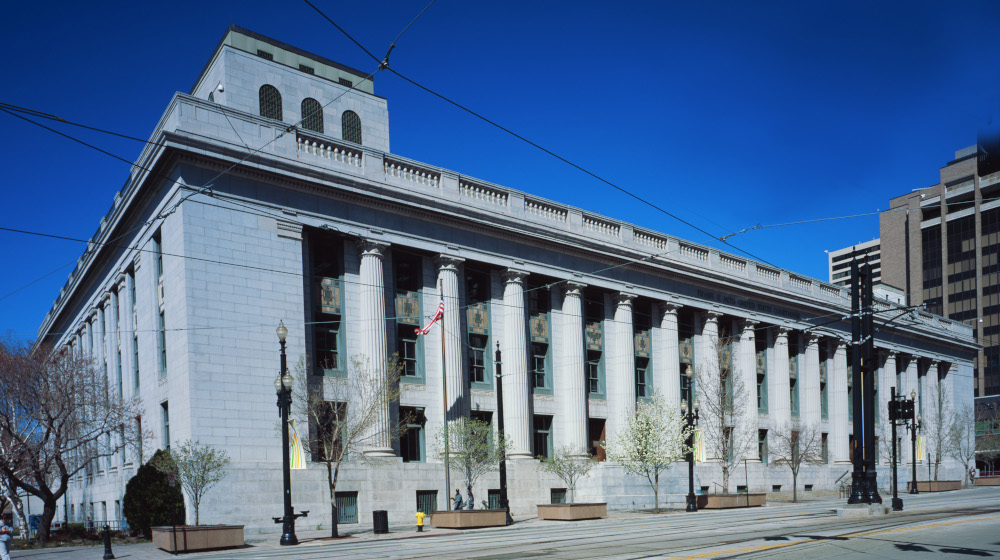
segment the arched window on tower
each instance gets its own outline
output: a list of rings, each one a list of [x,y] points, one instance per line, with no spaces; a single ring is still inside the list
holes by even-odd
[[[301,104],[301,108],[302,128],[308,130],[320,133],[324,133],[324,128],[323,109],[319,102],[312,98],[305,98]]]
[[[342,116],[342,138],[347,141],[353,142],[357,144],[362,144],[362,135],[361,122],[359,116],[352,111],[345,111]]]
[[[263,117],[281,121],[282,119],[282,102],[280,93],[273,85],[265,84],[259,88],[260,114]]]

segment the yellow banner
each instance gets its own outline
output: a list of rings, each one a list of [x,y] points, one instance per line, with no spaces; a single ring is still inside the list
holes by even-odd
[[[290,469],[306,469],[305,452],[297,432],[294,419],[289,419],[289,451]]]
[[[703,435],[701,430],[695,430],[694,441],[694,457],[696,462],[705,462],[705,449],[703,439]]]
[[[916,458],[919,460],[925,456],[925,435],[918,435],[917,439]]]

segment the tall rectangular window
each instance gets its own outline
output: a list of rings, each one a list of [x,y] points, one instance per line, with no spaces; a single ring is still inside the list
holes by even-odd
[[[490,364],[490,314],[491,292],[491,276],[489,272],[475,269],[467,265],[465,273],[466,323],[468,349],[467,350],[469,379],[474,387],[485,389],[492,388],[493,376],[489,374]]]
[[[547,389],[551,390],[551,386],[548,363],[549,345],[542,343],[531,343],[532,388],[536,390],[542,389],[543,390]]]
[[[975,232],[975,216],[968,216],[947,222],[947,284],[948,300],[947,317],[960,321],[977,318],[977,275],[976,264],[977,252]]]
[[[167,353],[166,334],[165,311],[161,309],[158,315],[159,354],[160,376],[164,378],[167,374]]]
[[[604,333],[603,326],[604,316],[603,293],[585,293],[584,309],[586,354],[586,368],[589,398],[605,399],[604,368],[603,354],[604,350]]]
[[[551,432],[552,420],[552,416],[536,415],[533,417],[534,447],[534,453],[536,457],[548,458],[552,456],[552,436]]]
[[[424,426],[426,421],[423,408],[407,407],[400,407],[400,419],[403,424],[400,436],[400,452],[403,462],[423,462],[425,458]]]
[[[308,314],[311,319],[309,338],[311,347],[308,353],[312,375],[341,376],[346,374],[346,361],[343,349],[343,288],[342,284],[343,264],[343,238],[326,233],[309,230],[304,246],[308,252],[308,279],[307,288],[310,298]]]
[[[652,396],[652,391],[647,382],[650,381],[649,375],[649,358],[635,357],[635,372],[636,394],[636,398],[648,398]]]
[[[790,333],[788,337],[789,367],[789,391],[791,414],[792,417],[799,417],[799,388],[798,384],[799,360],[799,345],[798,334],[794,333]]]
[[[760,459],[763,464],[768,464],[768,453],[767,436],[768,430],[764,429],[760,429],[758,432],[758,453]]]
[[[821,433],[821,458],[823,463],[829,463],[828,456],[829,452],[828,445],[828,433]]]
[[[922,269],[922,300],[926,305],[927,311],[938,315],[943,315],[943,290],[941,232],[941,225],[937,225],[921,229]]]
[[[768,337],[766,336],[767,331],[762,331],[755,336],[756,364],[756,373],[757,405],[759,414],[768,414],[767,386],[767,369],[768,365],[767,358]]]
[[[469,363],[470,379],[472,383],[487,384],[489,381],[486,371],[486,365],[487,337],[484,335],[469,335]]]
[[[138,335],[138,309],[136,297],[136,286],[135,282],[134,269],[130,268],[126,274],[126,287],[128,294],[129,307],[131,331],[131,354],[133,359],[132,364],[132,370],[135,392],[138,393],[140,382],[140,369]],[[121,354],[120,349],[122,344],[119,341],[119,357]]]
[[[634,378],[636,399],[648,399],[652,397],[654,389],[651,365],[652,353],[652,342],[651,315],[641,311],[650,307],[647,303],[637,303],[632,307],[638,311],[633,314],[633,320]]]
[[[526,291],[526,295],[529,319],[529,330],[531,357],[532,391],[537,394],[552,394],[551,340],[551,290],[544,284],[539,284],[536,279],[535,283],[530,283]]]
[[[828,377],[829,368],[828,353],[825,345],[821,345],[819,353],[820,363],[820,411],[822,420],[828,420],[829,416],[828,409]]]
[[[161,402],[161,414],[162,442],[163,448],[169,450],[170,448],[170,425],[168,401]]]
[[[416,335],[415,331],[426,319],[421,315],[422,260],[420,256],[394,250],[392,264],[394,272],[395,290],[396,350],[402,363],[401,380],[410,383],[423,381],[423,338]]]

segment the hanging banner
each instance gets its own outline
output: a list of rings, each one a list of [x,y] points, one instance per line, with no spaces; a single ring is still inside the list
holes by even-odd
[[[696,462],[705,462],[705,451],[703,439],[703,434],[701,430],[695,430],[694,437],[694,457]]]
[[[917,444],[916,457],[920,458],[925,456],[925,435],[918,435],[917,440]]]
[[[290,469],[306,469],[305,452],[295,426],[295,419],[288,419],[289,429],[289,453]]]

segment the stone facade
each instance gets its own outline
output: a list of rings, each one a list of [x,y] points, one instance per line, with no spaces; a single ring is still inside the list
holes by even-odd
[[[437,507],[445,508],[459,478],[448,489],[433,443],[447,418],[475,415],[495,421],[496,403],[493,350],[503,349],[505,424],[513,443],[509,485],[514,514],[526,514],[554,498],[563,483],[536,470],[537,457],[562,446],[603,457],[602,443],[613,439],[640,400],[659,390],[673,407],[689,396],[681,378],[685,368],[719,368],[714,340],[725,335],[734,339],[732,369],[752,392],[738,428],[754,437],[794,419],[817,424],[828,439],[828,464],[805,468],[799,482],[827,490],[849,468],[848,374],[849,302],[846,289],[390,153],[386,101],[328,78],[348,70],[237,28],[231,28],[190,95],[175,94],[133,173],[40,328],[40,340],[93,355],[127,396],[141,396],[156,448],[193,439],[225,449],[232,459],[229,477],[202,502],[202,522],[246,525],[248,533],[279,530],[270,518],[281,514],[281,449],[272,383],[279,367],[275,328],[281,320],[288,329],[288,353],[298,375],[314,375],[329,385],[350,376],[347,358],[365,354],[413,358],[397,403],[379,415],[382,430],[405,410],[420,410],[423,421],[406,442],[383,436],[366,453],[384,458],[379,468],[353,463],[341,470],[337,491],[356,493],[357,514],[367,521],[373,510],[388,509],[391,523],[411,523],[419,491],[437,491]],[[943,385],[957,405],[971,398],[973,343],[968,325],[917,312],[904,323],[888,325],[879,332],[881,396],[895,383],[928,393]],[[75,480],[61,515],[82,521],[81,505],[108,503],[108,513],[95,509],[92,519],[110,518],[135,467],[153,454],[148,445],[140,457],[125,453],[106,468]],[[645,480],[625,475],[621,466],[604,461],[576,487],[576,502],[607,502],[611,509],[652,507],[653,494]],[[291,473],[294,507],[312,512],[301,524],[329,526],[329,497],[322,463]],[[764,491],[791,484],[787,469],[772,469],[755,449],[731,484]],[[661,503],[682,504],[687,482],[685,465],[676,465],[661,480]],[[306,95],[325,103],[323,132],[301,128],[299,104]],[[272,84],[281,93],[283,120],[261,117],[260,88]],[[710,492],[721,479],[716,462],[698,464],[696,485]],[[345,110],[361,117],[361,144],[342,139]],[[433,314],[442,297],[445,319],[422,338],[408,334]],[[476,483],[477,503],[500,485],[494,472]],[[273,61],[237,47],[268,45]],[[288,60],[311,60],[314,73],[290,66]],[[957,476],[963,467],[947,463],[944,476]]]

